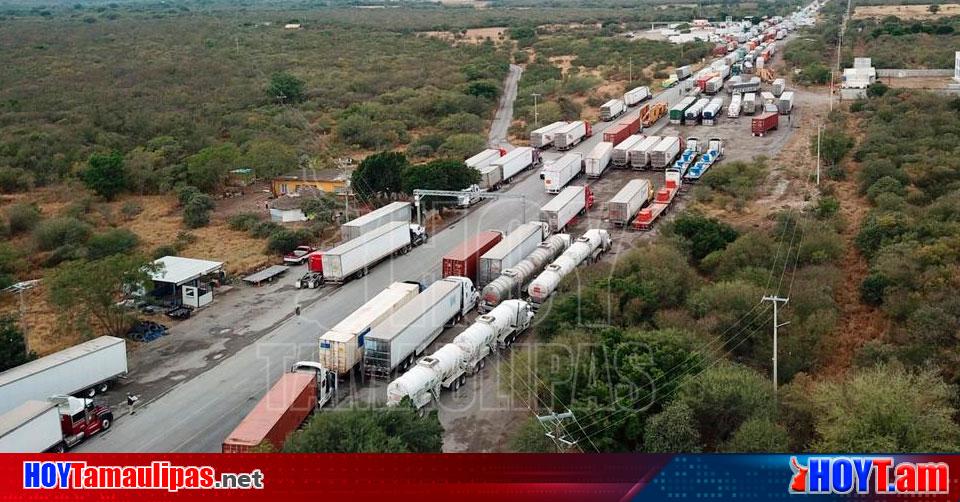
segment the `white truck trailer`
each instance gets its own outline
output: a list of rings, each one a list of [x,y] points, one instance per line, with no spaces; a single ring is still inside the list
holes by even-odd
[[[751,92],[743,95],[742,108],[742,113],[746,115],[752,115],[756,112],[757,108],[757,102],[756,93]]]
[[[779,100],[777,104],[778,108],[778,112],[782,115],[787,115],[791,113],[793,108],[794,100],[794,92],[790,91],[786,91],[780,95]]]
[[[365,276],[373,266],[390,256],[407,253],[414,247],[424,243],[427,239],[426,230],[421,226],[400,221],[388,223],[376,229],[321,253],[322,267],[325,281],[337,284],[346,282],[352,278]]]
[[[734,94],[731,99],[731,101],[727,109],[727,117],[732,119],[733,118],[738,118],[741,112],[742,98],[742,94]]]
[[[623,167],[627,166],[629,162],[629,151],[632,148],[645,138],[645,135],[631,135],[618,144],[615,145],[612,153],[611,160],[614,166]]]
[[[702,121],[704,125],[714,125],[718,122],[718,118],[720,117],[724,100],[719,96],[714,98],[713,98],[703,110],[702,115]]]
[[[499,177],[502,183],[507,183],[517,174],[540,163],[540,158],[539,151],[530,147],[518,147],[498,159],[494,160],[491,165],[500,169]]]
[[[629,163],[632,169],[636,170],[645,169],[650,163],[650,154],[655,146],[663,139],[661,136],[647,136],[644,140],[633,147],[629,152]]]
[[[605,229],[591,229],[578,239],[556,260],[551,264],[536,278],[529,284],[528,291],[530,300],[534,307],[543,304],[556,289],[562,279],[582,263],[587,262],[594,262],[610,248],[611,242],[609,234]]]
[[[624,101],[627,106],[634,106],[651,97],[652,97],[648,86],[641,86],[632,89],[624,94]]]
[[[700,98],[695,103],[685,110],[684,115],[684,123],[687,125],[694,125],[699,122],[703,109],[709,102],[709,98]]]
[[[540,221],[547,224],[550,232],[560,232],[578,215],[582,213],[587,209],[593,196],[589,188],[585,186],[570,186],[557,195],[540,209]]]
[[[627,107],[624,101],[619,99],[612,99],[600,106],[600,118],[604,121],[612,121],[621,115],[626,111]]]
[[[608,217],[611,223],[618,226],[624,226],[630,223],[639,210],[653,197],[653,187],[649,180],[635,179],[628,182],[607,204],[608,212]]]
[[[570,152],[557,159],[548,163],[541,169],[540,176],[544,183],[544,188],[547,193],[555,194],[560,192],[568,183],[580,175],[583,171],[583,159],[582,154]]]
[[[105,392],[116,379],[125,375],[128,370],[125,339],[108,336],[102,336],[21,365],[0,373],[0,414],[5,413],[29,400],[46,400],[54,395],[78,395],[91,398],[98,393]]]
[[[772,94],[777,97],[781,96],[785,89],[785,80],[782,78],[778,78],[773,81],[772,86]]]
[[[322,366],[340,376],[350,373],[363,359],[365,337],[374,326],[393,314],[408,303],[420,293],[420,285],[416,283],[395,282],[368,301],[320,337],[319,342],[319,361]]]
[[[600,178],[611,161],[614,145],[610,142],[600,142],[590,151],[584,159],[584,169],[588,178]]]
[[[341,234],[343,242],[349,241],[391,222],[401,222],[410,223],[412,216],[412,204],[408,202],[394,202],[357,218],[346,223],[341,226]]]
[[[556,131],[554,137],[554,143],[558,150],[569,150],[591,135],[591,128],[590,124],[584,121],[576,121],[570,123]]]
[[[478,287],[482,287],[499,277],[504,270],[514,266],[534,251],[548,233],[544,224],[539,222],[524,223],[507,235],[496,245],[480,257],[478,269]]]
[[[413,362],[436,338],[448,323],[456,322],[476,306],[478,294],[471,280],[465,277],[451,276],[437,281],[393,314],[372,328],[365,338],[364,363],[364,373],[376,377],[385,377],[398,368],[407,369]]]
[[[499,158],[502,152],[498,149],[486,149],[482,151],[464,161],[466,166],[479,170],[488,166],[495,160]]]
[[[551,145],[554,140],[554,133],[568,124],[567,122],[559,121],[537,129],[531,132],[530,139],[530,147],[542,149]]]
[[[668,136],[663,138],[653,149],[650,154],[650,164],[653,169],[664,169],[670,166],[676,157],[680,154],[681,142],[679,137]]]
[[[0,416],[0,453],[38,453],[56,450],[63,440],[61,429],[60,416],[57,405],[51,401],[29,400]]]

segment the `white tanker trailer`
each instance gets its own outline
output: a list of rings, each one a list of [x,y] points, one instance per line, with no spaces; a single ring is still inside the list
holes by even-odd
[[[528,288],[528,292],[531,303],[539,307],[556,289],[562,279],[578,266],[586,261],[592,262],[597,260],[599,256],[610,248],[610,237],[608,231],[601,229],[591,229],[578,239],[558,258],[552,263],[546,267],[544,271],[531,282]]]
[[[572,240],[570,234],[555,234],[545,240],[528,256],[514,266],[504,270],[502,274],[483,288],[478,306],[479,312],[485,312],[494,308],[504,300],[520,297],[524,287],[535,275],[541,272],[550,261],[555,259],[570,246]]]

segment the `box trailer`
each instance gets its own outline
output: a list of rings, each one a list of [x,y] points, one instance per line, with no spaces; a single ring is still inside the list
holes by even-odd
[[[704,107],[709,103],[709,98],[700,98],[695,103],[685,110],[684,115],[684,123],[688,125],[695,124],[700,121]]]
[[[644,169],[650,165],[650,154],[652,150],[664,137],[658,136],[648,136],[632,148],[629,152],[629,162],[631,169],[638,170]]]
[[[783,115],[787,115],[791,113],[793,106],[794,98],[794,94],[791,90],[786,92],[783,92],[779,99],[778,104],[778,110],[779,114]]]
[[[683,80],[690,77],[692,73],[690,66],[686,65],[687,66],[681,66],[676,69],[675,73],[677,80]]]
[[[394,282],[322,335],[319,340],[319,361],[321,365],[340,376],[350,373],[363,359],[365,337],[372,327],[391,315],[419,294],[421,289],[419,284],[407,282]]]
[[[79,395],[91,397],[98,393],[105,392],[116,379],[125,375],[128,371],[125,339],[103,336],[29,362],[0,373],[0,413],[4,413],[29,400],[45,400],[54,395]]]
[[[475,284],[479,283],[478,271],[480,257],[503,240],[503,232],[490,230],[482,232],[470,237],[457,247],[442,258],[442,277],[457,276],[470,278]]]
[[[668,136],[663,138],[652,150],[650,154],[650,163],[652,168],[659,169],[664,169],[669,166],[680,153],[681,146],[681,142],[679,137]]]
[[[739,117],[741,111],[742,97],[740,94],[734,94],[729,105],[727,109],[727,118],[735,118]]]
[[[554,138],[554,143],[558,150],[569,150],[591,135],[592,133],[591,125],[587,122],[583,121],[576,121],[570,123],[556,131]]]
[[[643,101],[652,97],[648,86],[641,86],[632,89],[624,94],[624,101],[627,106],[635,106]]]
[[[507,268],[512,267],[533,251],[543,240],[547,232],[544,225],[538,222],[524,223],[507,235],[496,245],[481,256],[479,262],[478,287],[482,287],[495,279]]]
[[[43,400],[28,400],[0,415],[0,453],[30,453],[53,452],[61,453],[93,436],[110,428],[114,419],[113,410],[102,404],[98,404],[87,398],[80,398],[64,395],[55,395]]]
[[[771,104],[776,105],[778,101],[776,97],[770,92],[766,91],[762,91],[760,94],[760,102],[764,105]]]
[[[629,151],[642,141],[643,141],[644,137],[643,135],[632,135],[614,146],[611,157],[612,162],[614,166],[623,167],[628,165],[629,161]]]
[[[782,78],[778,78],[773,81],[772,86],[772,94],[777,97],[781,96],[785,89],[785,80]]]
[[[508,182],[517,174],[540,163],[540,154],[538,150],[530,147],[518,147],[493,162],[491,165],[496,166],[500,169],[500,177],[503,183]]]
[[[603,141],[618,144],[631,135],[629,124],[623,122],[619,122],[611,126],[604,131],[602,137]]]
[[[681,124],[684,120],[686,110],[696,103],[697,99],[691,95],[680,100],[677,104],[670,108],[669,113],[669,122],[672,124]]]
[[[742,113],[748,115],[753,115],[756,111],[756,94],[752,92],[744,94],[742,104]]]
[[[558,121],[532,131],[530,137],[530,146],[534,148],[545,148],[552,144],[554,140],[554,132],[562,128],[567,125],[567,122],[562,121]]]
[[[591,189],[587,186],[569,186],[540,209],[540,221],[546,224],[551,232],[561,232],[578,215],[583,213],[593,206],[594,197]]]
[[[375,377],[386,377],[398,368],[407,369],[414,361],[439,335],[447,324],[459,320],[477,305],[478,293],[469,278],[452,276],[438,280],[416,297],[382,322],[373,327],[367,337],[364,358],[364,371],[367,375]]]
[[[626,105],[623,100],[617,99],[612,99],[600,106],[600,118],[604,121],[612,121],[618,117],[626,111]]]
[[[472,156],[464,161],[467,166],[479,170],[488,166],[505,152],[499,149],[486,149]]]
[[[715,125],[720,116],[724,100],[722,97],[717,97],[712,99],[703,110],[702,115],[702,121],[704,125]]]
[[[477,186],[482,190],[493,191],[498,189],[503,184],[502,171],[502,166],[491,164],[477,169],[480,178]]]
[[[361,277],[367,274],[371,268],[381,261],[391,256],[404,253],[426,241],[427,236],[423,227],[403,221],[394,221],[321,253],[324,280],[333,283],[342,283],[354,277]]]
[[[723,87],[724,79],[720,76],[716,76],[707,81],[703,91],[707,94],[715,94],[721,91]]]
[[[410,223],[412,216],[412,204],[408,202],[394,202],[357,218],[346,223],[341,226],[341,234],[343,243],[357,238],[364,234],[381,227],[387,223],[398,222]]]
[[[584,169],[588,178],[599,178],[603,173],[609,164],[611,160],[614,145],[613,143],[604,141],[597,144],[587,155],[584,160]]]
[[[608,213],[608,217],[611,223],[618,226],[624,226],[628,224],[642,207],[648,202],[653,195],[653,189],[652,184],[647,180],[635,179],[628,182],[607,204]]]
[[[774,112],[764,112],[764,113],[752,119],[751,124],[751,131],[754,136],[763,136],[769,131],[777,129],[778,125],[778,113]]]
[[[580,175],[583,171],[583,158],[581,153],[568,153],[557,159],[548,163],[541,169],[540,176],[544,183],[545,192],[553,194],[558,193],[572,180]]]

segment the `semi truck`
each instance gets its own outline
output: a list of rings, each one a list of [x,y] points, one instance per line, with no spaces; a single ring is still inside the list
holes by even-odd
[[[684,122],[685,114],[686,110],[697,102],[697,98],[692,96],[688,96],[682,99],[669,110],[669,120],[670,124],[680,124]]]
[[[731,101],[727,109],[727,117],[732,119],[739,117],[741,110],[742,99],[742,95],[738,94],[734,94],[731,99]]]
[[[560,232],[578,215],[583,214],[593,206],[594,196],[589,186],[572,186],[565,189],[540,209],[540,221],[546,224],[550,232]]]
[[[485,286],[481,292],[478,310],[484,312],[491,310],[505,300],[513,298],[519,298],[526,284],[552,260],[569,247],[572,238],[567,234],[554,234],[546,239],[529,255],[514,266],[507,269],[497,278]]]
[[[502,241],[481,256],[479,262],[478,287],[482,287],[494,280],[506,269],[515,265],[532,252],[543,240],[548,233],[544,224],[539,222],[529,222],[521,225],[504,237]]]
[[[584,140],[592,135],[592,129],[590,123],[583,121],[576,121],[570,123],[556,131],[554,137],[554,144],[558,150],[569,150]]]
[[[779,114],[784,115],[789,115],[792,111],[794,100],[794,94],[791,90],[783,93],[779,98],[778,105],[778,110]]]
[[[394,282],[319,337],[319,363],[339,376],[348,375],[363,359],[365,337],[372,327],[392,315],[421,292],[421,284],[414,282]]]
[[[652,184],[647,180],[635,179],[628,182],[607,204],[608,213],[608,217],[611,223],[618,226],[624,226],[629,223],[640,209],[649,201],[653,194]]]
[[[486,149],[465,160],[464,163],[469,167],[479,170],[488,166],[494,161],[506,153],[505,150],[499,149]]]
[[[113,421],[113,412],[106,405],[96,404],[88,398],[80,398],[64,395],[57,395],[41,400],[28,399],[0,416],[0,453],[32,453],[53,452],[62,453],[98,433],[109,429]]]
[[[554,132],[560,129],[567,125],[567,122],[562,121],[558,121],[535,130],[531,132],[530,141],[530,147],[541,149],[548,147],[554,142]]]
[[[782,78],[778,78],[773,81],[772,86],[772,94],[777,97],[781,96],[785,89],[785,80]]]
[[[752,118],[751,123],[751,131],[753,136],[764,136],[769,132],[778,128],[778,118],[779,116],[777,112],[766,112],[756,117]]]
[[[373,266],[390,256],[407,253],[413,248],[426,242],[428,237],[424,227],[404,221],[393,221],[366,233],[357,238],[348,241],[322,253],[322,268],[325,281],[337,284],[346,282],[351,279],[365,276]]]
[[[626,167],[629,163],[629,151],[644,139],[644,135],[633,135],[628,137],[621,142],[615,145],[611,155],[611,160],[614,166],[621,167]]]
[[[571,181],[583,172],[583,158],[581,153],[568,153],[557,159],[548,163],[541,169],[540,176],[544,183],[545,192],[552,194],[558,193]]]
[[[704,125],[715,125],[720,117],[723,104],[724,101],[722,97],[714,97],[704,108],[702,114],[702,121]]]
[[[679,191],[681,182],[680,173],[675,171],[667,171],[665,174],[665,186],[657,191],[651,204],[639,212],[633,223],[634,229],[642,231],[649,230],[657,219],[669,208]]]
[[[503,232],[491,230],[482,232],[470,237],[456,248],[445,255],[442,259],[442,277],[456,276],[469,277],[475,284],[479,283],[478,271],[479,271],[479,258],[503,240]]]
[[[459,389],[465,382],[466,376],[476,374],[484,367],[486,358],[499,347],[507,347],[523,332],[529,328],[533,313],[528,303],[520,300],[508,300],[489,313],[480,317],[450,343],[445,345],[429,356],[422,358],[417,365],[390,383],[387,389],[387,407],[398,406],[404,399],[409,398],[417,410],[440,398],[441,389]]]
[[[500,183],[508,183],[514,176],[527,169],[539,165],[541,160],[539,150],[529,147],[518,147],[493,162],[491,165],[499,170],[499,175]]]
[[[395,222],[399,222],[410,223],[412,215],[412,204],[408,202],[394,202],[357,218],[346,223],[341,226],[341,234],[343,242],[345,242],[355,239],[388,223]]]
[[[662,139],[650,152],[650,162],[651,168],[658,169],[664,169],[672,164],[675,158],[679,155],[681,148],[681,141],[679,137],[667,136]]]
[[[709,98],[700,98],[692,105],[685,110],[684,115],[684,124],[689,125],[694,125],[700,121],[703,110],[709,102]]]
[[[756,94],[752,92],[744,94],[742,105],[742,112],[746,115],[753,115],[756,111]]]
[[[643,101],[652,97],[648,86],[641,86],[632,89],[624,94],[624,101],[627,106],[635,106]]]
[[[637,170],[645,169],[650,163],[650,154],[655,146],[664,138],[660,136],[649,136],[633,147],[629,152],[629,163],[632,169]]]
[[[601,177],[611,160],[614,144],[610,142],[603,141],[597,144],[587,155],[584,160],[584,170],[588,178],[597,178]]]
[[[675,72],[676,77],[679,82],[688,78],[692,75],[691,67],[689,65],[685,65],[677,68]]]
[[[531,303],[534,308],[543,304],[556,289],[563,278],[582,263],[587,262],[592,263],[598,260],[601,255],[610,249],[611,241],[609,233],[602,229],[590,229],[573,243],[568,249],[531,282],[528,288],[528,292]]]
[[[295,431],[317,410],[323,407],[335,395],[337,388],[336,375],[318,363],[305,361],[296,363],[288,373],[284,373],[279,379],[222,443],[221,453],[253,453],[269,447],[279,452],[288,437]]]
[[[600,106],[600,116],[601,120],[609,122],[615,119],[624,113],[627,108],[623,100],[617,99],[612,99]]]
[[[15,367],[0,373],[0,413],[4,413],[29,400],[45,400],[54,395],[74,395],[91,398],[97,394],[105,392],[119,378],[123,377],[128,371],[125,339],[108,336],[102,336]]]
[[[704,93],[711,95],[715,94],[719,92],[723,89],[723,85],[724,81],[722,76],[716,76],[707,81],[704,88]]]
[[[381,378],[387,376],[397,369],[405,369],[410,367],[415,359],[430,345],[449,323],[458,321],[477,306],[478,294],[471,280],[465,277],[450,276],[435,282],[393,314],[374,326],[366,336],[364,355],[364,371],[368,376]]]

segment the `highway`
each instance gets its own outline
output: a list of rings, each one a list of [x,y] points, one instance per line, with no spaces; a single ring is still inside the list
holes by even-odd
[[[408,254],[381,263],[365,278],[350,282],[303,310],[300,317],[292,317],[272,331],[198,376],[180,383],[158,398],[138,409],[134,415],[125,415],[115,422],[111,430],[77,448],[81,452],[215,452],[220,450],[220,444],[286,369],[297,360],[316,360],[318,336],[394,281],[415,279],[427,284],[440,277],[441,257],[469,236],[486,229],[512,230],[522,223],[521,201],[516,199],[487,201],[469,211],[463,218],[430,238],[429,242]],[[512,194],[524,194],[527,198],[526,219],[537,220],[539,207],[549,199],[535,169],[522,174],[503,190]],[[594,124],[594,135],[572,150],[585,153],[602,140],[602,132],[610,123]],[[678,100],[679,86],[656,95],[654,102],[668,101],[668,106]],[[547,159],[557,158],[561,153],[548,151],[543,155]],[[664,118],[649,131],[656,132],[668,121]],[[634,107],[625,116],[635,116],[638,112]],[[239,320],[245,312],[236,312]],[[291,305],[297,300],[292,296]]]

